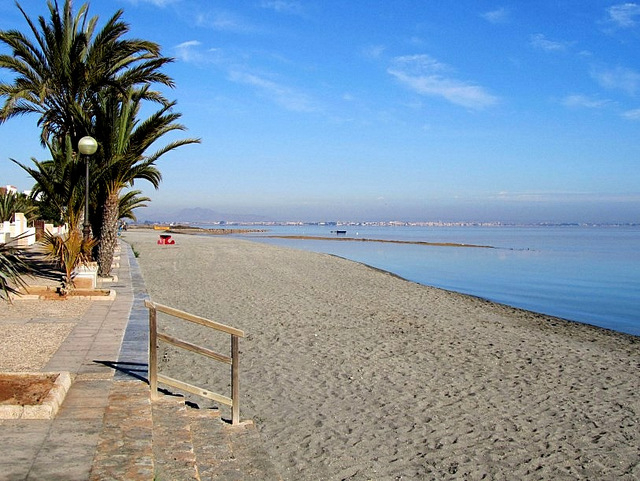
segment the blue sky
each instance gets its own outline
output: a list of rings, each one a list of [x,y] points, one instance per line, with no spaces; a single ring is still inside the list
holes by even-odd
[[[167,70],[178,86],[165,94],[176,100],[189,136],[201,137],[201,145],[184,147],[160,160],[164,180],[159,191],[137,184],[154,200],[141,219],[195,205],[227,213],[254,214],[278,220],[448,220],[588,222],[640,222],[640,3],[592,0],[498,2],[479,0],[439,1],[225,0],[94,0],[89,11],[103,22],[120,7],[133,36],[156,41],[175,61]],[[39,146],[35,117],[23,117],[0,125],[0,183],[29,189],[31,180],[7,159],[46,158]],[[25,23],[12,1],[0,3],[0,29],[25,29]],[[21,1],[32,18],[46,13],[45,1]]]

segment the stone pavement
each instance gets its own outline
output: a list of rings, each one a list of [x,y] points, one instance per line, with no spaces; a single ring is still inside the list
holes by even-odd
[[[111,301],[93,301],[82,321],[78,323],[57,351],[42,370],[46,372],[69,371],[75,378],[56,417],[51,420],[0,420],[0,480],[88,480],[103,424],[103,418],[107,408],[114,378],[114,363],[118,360],[124,332],[128,324],[134,298],[134,284],[130,279],[135,278],[130,265],[128,251],[125,244],[119,267],[114,270],[122,281],[103,285],[116,291],[116,299]]]
[[[151,405],[147,380],[148,316],[144,301],[147,296],[140,270],[130,247],[123,242],[119,265],[114,270],[119,280],[102,286],[116,290],[116,300],[92,302],[82,321],[78,323],[42,371],[48,372],[67,371],[76,376],[56,417],[51,420],[0,420],[0,481],[37,480],[57,481],[112,480],[153,480],[214,479],[223,481],[281,479],[270,460],[257,431],[251,423],[238,427],[231,427],[221,420],[217,412],[207,414],[186,407],[182,397],[166,396],[159,402]]]

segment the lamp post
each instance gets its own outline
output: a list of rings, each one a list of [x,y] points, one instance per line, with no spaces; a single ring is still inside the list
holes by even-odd
[[[85,155],[86,170],[85,197],[85,207],[83,231],[83,237],[85,241],[89,240],[91,228],[89,221],[89,156],[95,153],[98,147],[97,141],[92,136],[85,136],[80,139],[78,143],[78,149],[80,153]]]

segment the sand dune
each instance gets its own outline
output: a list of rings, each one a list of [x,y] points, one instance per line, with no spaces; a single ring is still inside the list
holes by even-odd
[[[230,238],[178,235],[174,246],[156,246],[157,232],[129,231],[124,237],[140,254],[139,261],[150,299],[246,330],[247,337],[241,340],[241,416],[255,421],[274,461],[286,480],[428,480],[432,479],[499,480],[640,480],[640,338],[556,319],[409,282],[353,262],[326,255],[273,247]],[[217,390],[228,390],[228,371],[164,347],[160,352],[163,371]],[[202,344],[224,350],[227,341],[199,329],[161,320],[164,329]]]

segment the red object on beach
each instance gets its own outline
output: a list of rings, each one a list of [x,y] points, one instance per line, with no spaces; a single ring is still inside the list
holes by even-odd
[[[160,238],[157,242],[158,245],[173,245],[175,244],[175,240],[171,239],[171,235],[166,234],[162,234],[161,233]]]

